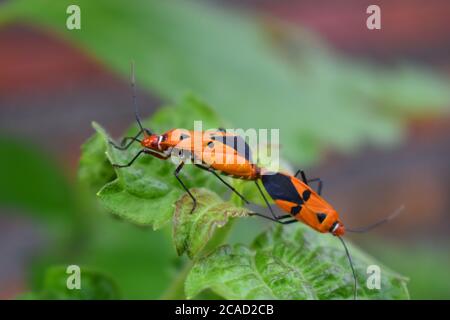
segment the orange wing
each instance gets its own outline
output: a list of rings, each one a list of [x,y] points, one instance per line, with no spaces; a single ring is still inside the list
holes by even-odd
[[[319,232],[329,232],[330,229],[334,222],[338,220],[338,214],[328,203],[306,184],[294,177],[280,173],[266,175],[262,175],[261,179],[266,190],[280,208],[291,215],[298,220],[303,222]]]
[[[255,179],[257,176],[257,167],[248,160],[248,156],[243,152],[238,151],[235,135],[225,135],[222,131],[204,133],[204,132],[180,130],[176,129],[167,133],[165,141],[167,148],[172,148],[176,153],[181,150],[185,151],[192,158],[196,160],[200,160],[202,164],[215,170],[237,178],[250,179]]]
[[[311,188],[303,182],[298,179],[294,177],[291,177],[292,182],[297,190],[302,196],[303,202],[304,200],[303,208],[300,213],[300,216],[303,221],[315,229],[321,232],[328,232],[334,222],[338,220],[338,215],[334,208]]]

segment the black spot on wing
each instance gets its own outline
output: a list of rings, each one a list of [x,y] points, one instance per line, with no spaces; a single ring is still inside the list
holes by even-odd
[[[301,205],[297,205],[297,206],[292,207],[290,211],[291,214],[295,216],[300,213],[301,209],[302,211],[302,207]]]
[[[309,199],[311,195],[311,191],[307,189],[303,192],[302,197],[305,202],[309,200],[307,199]]]
[[[305,203],[292,182],[290,177],[280,173],[277,173],[272,175],[262,175],[261,179],[264,186],[269,195],[275,200],[283,200],[292,202],[301,205]]]
[[[248,161],[252,163],[253,162],[250,148],[246,141],[241,137],[240,136],[236,136],[214,135],[215,136],[211,136],[211,139],[222,143],[234,149],[239,154],[245,158]]]
[[[318,219],[319,223],[322,223],[325,219],[327,215],[324,213],[318,213],[316,214]]]

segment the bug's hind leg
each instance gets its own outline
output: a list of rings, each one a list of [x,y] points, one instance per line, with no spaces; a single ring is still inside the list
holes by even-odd
[[[237,195],[247,204],[251,203],[240,193],[233,187],[228,183],[214,171],[210,170],[207,171],[210,171],[212,173],[223,183],[232,191]]]
[[[253,212],[248,214],[251,216],[258,216],[262,218],[270,220],[277,223],[284,224],[289,224],[294,223],[299,221],[295,219],[288,220],[284,220],[284,221],[282,220],[289,217],[293,217],[289,215],[287,215],[281,216],[277,218],[275,218],[269,217],[259,213]]]
[[[277,216],[273,211],[273,210],[270,204],[264,194],[262,190],[259,185],[257,180],[255,180],[255,183],[258,189],[258,190],[262,197],[273,218],[274,219],[282,219],[286,217],[292,217],[289,215]]]

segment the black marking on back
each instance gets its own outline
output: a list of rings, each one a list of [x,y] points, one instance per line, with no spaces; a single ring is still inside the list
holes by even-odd
[[[278,173],[271,175],[262,175],[261,179],[264,186],[269,195],[275,200],[283,200],[295,203],[301,206],[304,202],[297,190],[292,182],[290,177],[280,173]]]
[[[311,191],[307,189],[303,192],[302,197],[305,202],[309,200],[307,199],[309,199],[311,195]]]
[[[302,208],[302,206],[301,205],[297,205],[297,206],[292,207],[290,211],[291,214],[295,216],[301,212]]]
[[[214,135],[216,136],[211,136],[211,139],[222,143],[234,149],[239,154],[245,158],[249,162],[253,163],[251,152],[250,148],[246,141],[241,137],[240,136],[236,136]]]
[[[325,213],[318,213],[316,214],[318,219],[319,223],[322,223],[325,219],[327,216]]]
[[[184,140],[185,139],[191,137],[189,135],[185,134],[181,134],[180,137],[180,141]]]

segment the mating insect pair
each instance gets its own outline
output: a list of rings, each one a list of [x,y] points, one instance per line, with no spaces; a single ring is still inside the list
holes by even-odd
[[[143,127],[138,114],[136,100],[134,74],[134,69],[132,72],[133,102],[135,110],[135,117],[140,129],[134,137],[125,137],[120,145],[110,142],[114,147],[121,150],[126,150],[135,142],[139,142],[142,148],[127,164],[113,164],[118,168],[130,167],[141,154],[148,154],[166,161],[174,154],[181,159],[174,171],[174,175],[184,189],[194,201],[191,213],[195,210],[197,202],[193,195],[182,180],[179,175],[187,160],[191,160],[196,166],[213,174],[233,192],[239,196],[245,203],[249,204],[248,200],[218,174],[224,174],[234,178],[254,181],[259,192],[270,212],[271,216],[254,212],[250,215],[259,216],[283,224],[288,224],[299,221],[322,233],[330,233],[340,239],[345,251],[354,277],[354,296],[356,300],[357,288],[357,277],[349,251],[342,237],[346,230],[335,209],[321,197],[323,182],[319,179],[307,179],[305,173],[300,169],[293,177],[287,174],[269,172],[254,163],[251,156],[251,151],[245,140],[238,136],[229,134],[223,129],[207,133],[173,129],[161,135],[155,134],[150,130]],[[278,207],[287,214],[277,215],[273,210],[259,185],[258,180],[262,182],[265,189]],[[394,214],[372,225],[359,229],[346,229],[351,232],[364,232],[390,220],[401,211],[397,210]],[[313,190],[310,186],[310,182],[318,182],[317,191]],[[201,143],[196,143],[195,138],[196,134],[202,136]],[[211,153],[211,149],[219,150],[221,152]],[[222,161],[225,154],[227,161]]]

